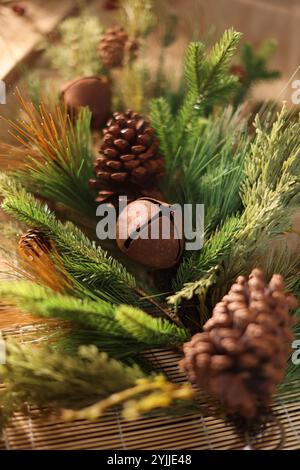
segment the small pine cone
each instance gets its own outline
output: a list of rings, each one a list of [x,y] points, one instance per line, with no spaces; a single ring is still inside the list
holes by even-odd
[[[107,10],[114,10],[119,8],[120,7],[119,0],[106,0],[103,6],[104,9]]]
[[[109,69],[122,66],[127,53],[130,59],[135,58],[139,45],[137,40],[133,39],[129,39],[128,35],[124,29],[120,27],[114,27],[109,29],[101,36],[98,51],[99,55],[104,66]]]
[[[247,77],[247,73],[245,68],[241,65],[240,65],[235,64],[231,66],[230,71],[231,74],[237,77],[240,83],[244,83]]]
[[[105,200],[110,199],[115,195],[127,195],[130,201],[138,197],[152,193],[150,197],[154,197],[155,185],[157,181],[164,173],[164,159],[159,153],[159,142],[155,139],[153,130],[147,121],[138,114],[131,111],[124,113],[115,113],[112,119],[108,120],[107,127],[103,130],[104,136],[103,142],[100,148],[100,155],[95,162],[95,174],[97,179],[90,180],[91,187],[99,190],[97,202],[102,202]]]
[[[52,247],[52,243],[40,230],[36,229],[30,229],[24,234],[20,237],[18,245],[21,253],[23,255],[27,258],[31,259],[35,257],[40,257],[42,254],[51,252]]]
[[[181,370],[185,371],[190,381],[196,384],[222,403],[226,407],[229,416],[237,415],[247,420],[255,419],[261,410],[268,407],[278,384],[283,378],[286,365],[290,352],[291,342],[293,338],[292,331],[294,320],[289,312],[297,306],[295,296],[284,293],[284,283],[282,277],[274,274],[269,284],[265,282],[263,274],[260,270],[254,269],[248,279],[240,276],[230,290],[215,307],[211,318],[204,326],[204,332],[194,335],[190,341],[184,345],[184,357],[180,363]]]

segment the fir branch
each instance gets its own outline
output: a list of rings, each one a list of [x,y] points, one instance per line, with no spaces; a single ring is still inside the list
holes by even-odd
[[[50,239],[54,241],[65,269],[77,282],[90,291],[93,296],[116,303],[137,303],[137,297],[134,292],[136,284],[134,278],[127,272],[125,268],[112,258],[102,249],[96,246],[78,229],[71,223],[64,224],[56,219],[54,214],[47,207],[37,200],[12,179],[1,173],[0,178],[0,192],[5,197],[2,206],[5,211],[32,228],[38,228]]]
[[[153,11],[153,0],[120,0],[119,24],[123,26],[133,37],[146,37],[150,32],[154,26],[156,21],[155,15]]]
[[[299,203],[300,175],[299,152],[300,154],[299,133],[300,120],[296,123],[288,120],[288,116],[284,109],[278,116],[277,120],[270,129],[263,129],[257,120],[257,134],[247,158],[244,171],[245,175],[241,185],[241,199],[244,206],[244,210],[231,237],[227,253],[220,258],[219,262],[213,269],[213,277],[211,277],[211,265],[202,274],[184,287],[183,292],[179,291],[170,301],[177,302],[183,297],[189,296],[194,292],[198,292],[198,286],[203,287],[202,276],[205,284],[205,288],[214,286],[211,299],[213,304],[226,293],[229,287],[238,275],[247,273],[253,267],[256,261],[258,251],[266,259],[270,250],[270,241],[275,240],[284,232],[291,228],[291,217]],[[186,276],[193,271],[191,265],[187,264]],[[205,292],[201,290],[201,302],[205,302]],[[209,258],[213,259],[213,253],[209,253]],[[196,258],[194,269],[198,267]],[[181,280],[185,276],[181,275]]]
[[[272,70],[268,68],[268,63],[272,58],[276,52],[277,46],[276,41],[268,40],[262,43],[258,48],[254,48],[250,43],[244,43],[241,49],[241,65],[245,70],[245,77],[238,88],[234,100],[235,105],[237,106],[244,101],[247,95],[255,84],[260,81],[271,81],[280,78],[281,74],[279,70]]]
[[[130,333],[135,339],[144,343],[152,347],[159,347],[167,344],[172,345],[176,345],[184,343],[188,338],[188,334],[186,330],[161,318],[154,318],[142,311],[125,305],[118,307],[116,314],[116,319],[126,332]]]
[[[215,279],[215,274],[221,265],[223,260],[228,256],[232,248],[235,236],[240,226],[240,221],[239,217],[233,217],[227,219],[221,228],[211,235],[204,245],[200,252],[184,259],[179,268],[173,286],[176,294],[168,298],[170,304],[178,304],[184,299],[190,299],[204,287],[208,288],[211,283],[207,281],[206,274],[211,282]]]
[[[120,336],[125,333],[114,320],[114,306],[103,301],[93,302],[88,299],[81,300],[73,297],[56,293],[51,289],[32,282],[24,281],[2,281],[0,284],[0,295],[8,300],[12,304],[29,313],[47,318],[55,318],[63,320],[70,320],[79,322],[83,325],[89,326],[102,332],[114,336]]]
[[[96,347],[81,347],[77,357],[68,356],[44,346],[35,347],[30,344],[19,344],[9,340],[6,344],[7,357],[5,365],[0,366],[0,378],[6,388],[0,392],[0,401],[1,409],[0,422],[2,426],[7,423],[14,411],[22,407],[25,402],[38,406],[53,406],[57,408],[66,408],[77,409],[91,404],[112,394],[133,386],[136,380],[144,376],[143,372],[135,365],[129,367],[115,360],[111,359],[104,353],[99,353]]]
[[[58,40],[53,42],[49,41],[45,41],[41,46],[44,50],[45,57],[50,63],[51,68],[56,70],[67,79],[72,79],[76,76],[84,76],[97,75],[103,73],[103,67],[97,53],[98,42],[103,29],[98,17],[90,14],[85,9],[79,16],[65,19],[58,27]]]
[[[292,222],[292,216],[299,204],[300,177],[300,166],[299,161],[300,147],[299,138],[300,122],[290,122],[284,108],[270,129],[263,129],[258,120],[256,121],[257,131],[257,136],[251,147],[245,168],[245,178],[241,186],[241,196],[244,207],[244,211],[241,216],[241,226],[235,237],[235,241],[232,245],[232,249],[223,266],[223,273],[218,280],[221,295],[239,274],[247,272],[252,268],[258,253],[264,254],[265,264],[270,250],[270,240],[276,240],[283,233],[290,230]],[[286,272],[283,268],[281,274],[285,276]]]
[[[191,43],[187,49],[185,67],[185,76],[188,88],[185,100],[176,118],[175,127],[175,151],[181,145],[187,131],[189,123],[193,122],[193,118],[207,107],[221,102],[227,99],[230,94],[235,88],[237,84],[237,78],[229,74],[230,62],[235,52],[240,39],[241,34],[229,28],[211,50],[209,54],[205,55],[202,43]]]
[[[174,155],[173,151],[174,149],[174,145],[171,132],[173,124],[173,118],[170,107],[167,101],[163,98],[157,98],[159,99],[152,100],[150,112],[151,112],[151,123],[156,132],[158,138],[160,143],[160,148],[165,158],[166,170],[168,172],[173,163]]]
[[[99,331],[107,340],[111,337],[123,345],[124,352],[127,348],[127,338],[129,342],[130,351],[134,349],[134,341],[139,352],[141,345],[155,347],[181,344],[189,337],[185,330],[161,318],[154,318],[140,310],[127,305],[115,306],[101,300],[94,301],[87,299],[81,300],[70,296],[59,294],[48,288],[26,281],[1,281],[0,286],[0,296],[6,299],[11,304],[29,313],[47,318],[55,318],[63,320],[71,320]]]

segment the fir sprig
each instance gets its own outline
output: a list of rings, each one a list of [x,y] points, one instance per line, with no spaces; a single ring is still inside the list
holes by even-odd
[[[166,345],[176,345],[184,343],[188,338],[188,332],[184,329],[161,318],[155,318],[138,309],[125,305],[119,307],[116,312],[116,319],[122,327],[136,339],[152,347],[156,347]]]
[[[281,74],[279,70],[269,69],[268,64],[276,52],[277,46],[276,42],[272,40],[266,40],[258,48],[254,48],[250,43],[243,43],[241,50],[241,66],[244,67],[244,74],[245,76],[237,90],[234,100],[235,105],[238,105],[242,103],[251,89],[257,82],[274,80],[280,78]]]
[[[57,220],[55,216],[46,205],[40,202],[27,192],[11,178],[1,173],[0,178],[0,193],[5,197],[2,206],[5,211],[30,227],[39,229],[55,243],[65,269],[75,281],[88,290],[92,295],[114,303],[129,303],[133,304],[137,302],[137,296],[134,292],[136,281],[121,264],[112,258],[101,248],[96,246],[76,227],[71,223],[63,223]]]
[[[152,103],[152,119],[153,125],[158,135],[160,135],[161,144],[164,149],[168,149],[166,154],[167,158],[167,166],[169,160],[177,155],[179,148],[185,146],[185,142],[188,137],[191,125],[196,117],[203,114],[207,107],[221,102],[228,99],[230,92],[234,90],[237,85],[237,78],[231,75],[229,71],[230,66],[230,62],[235,51],[241,35],[232,29],[228,29],[208,54],[205,53],[205,49],[203,44],[199,42],[194,42],[189,45],[186,53],[185,70],[185,77],[187,88],[184,101],[177,114],[174,118],[172,123],[170,118],[172,115],[170,106],[167,101],[163,98]],[[165,118],[167,118],[169,137],[161,130],[166,128]]]
[[[270,240],[276,241],[280,235],[291,228],[291,217],[296,209],[299,202],[300,178],[300,170],[299,159],[300,147],[298,139],[300,122],[290,122],[284,108],[270,129],[262,127],[258,119],[256,123],[257,134],[246,159],[244,177],[241,183],[241,198],[244,208],[236,220],[236,226],[228,239],[229,243],[227,250],[218,252],[218,245],[205,245],[199,258],[195,257],[195,264],[181,267],[187,274],[201,268],[202,252],[209,251],[209,259],[216,261],[215,266],[211,263],[194,280],[187,284],[170,299],[176,302],[183,298],[190,298],[193,292],[200,293],[202,305],[206,302],[208,289],[213,286],[211,300],[212,306],[225,293],[238,275],[245,274],[254,267],[258,253],[266,259],[270,250]],[[216,258],[210,251],[210,247],[215,248]],[[282,265],[281,274],[285,275],[286,271]],[[180,273],[181,281],[185,277]]]
[[[181,344],[188,338],[188,334],[185,330],[162,318],[154,318],[141,310],[127,305],[115,306],[101,300],[94,301],[87,299],[81,300],[77,298],[57,293],[50,289],[28,281],[1,281],[0,286],[0,297],[6,298],[8,302],[26,312],[46,318],[55,318],[63,320],[71,320],[99,331],[107,341],[110,337],[120,342],[126,351],[126,340],[129,339],[129,349],[134,350],[134,339],[139,352],[141,345],[155,347]]]
[[[80,348],[78,357],[67,356],[42,344],[38,348],[28,344],[21,345],[10,340],[6,344],[7,357],[5,365],[0,366],[0,377],[6,388],[0,392],[0,398],[1,411],[0,418],[0,425],[5,425],[11,417],[13,412],[22,407],[25,401],[31,404],[39,406],[53,406],[57,408],[68,408],[75,409],[90,405],[100,399],[127,388],[133,386],[137,378],[141,378],[145,375],[137,365],[127,366],[120,362],[109,358],[105,353],[101,353],[93,346]]]
[[[44,50],[45,56],[48,60],[52,69],[56,70],[68,80],[72,79],[76,76],[82,76],[97,75],[103,72],[103,67],[97,53],[97,49],[100,36],[103,30],[101,23],[98,17],[89,13],[87,10],[83,10],[80,16],[65,19],[59,26],[57,32],[58,37],[56,41],[46,41],[40,46]]]

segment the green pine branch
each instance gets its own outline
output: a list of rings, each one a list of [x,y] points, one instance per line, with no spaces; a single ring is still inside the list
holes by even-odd
[[[271,250],[270,241],[275,241],[285,232],[290,230],[292,222],[291,217],[299,205],[300,183],[300,165],[299,160],[300,146],[299,142],[300,120],[293,122],[289,120],[289,116],[284,109],[279,114],[275,123],[269,128],[263,128],[258,120],[256,124],[257,128],[256,137],[247,156],[244,168],[244,177],[241,183],[240,191],[243,210],[236,220],[237,224],[232,226],[233,232],[229,238],[230,242],[227,251],[220,250],[220,258],[218,254],[218,244],[205,244],[199,256],[184,263],[179,272],[179,279],[182,283],[185,278],[189,279],[189,273],[197,272],[200,267],[199,260],[205,261],[205,254],[208,249],[208,259],[214,260],[214,249],[218,261],[214,267],[209,263],[199,275],[199,271],[193,280],[187,284],[171,298],[171,302],[177,302],[184,298],[188,298],[201,288],[201,303],[207,305],[206,295],[210,287],[212,306],[225,294],[238,275],[247,273],[256,265],[259,252],[262,266],[263,270]],[[282,264],[280,271],[283,275],[289,274]],[[295,278],[299,278],[298,270]]]
[[[61,203],[84,216],[95,217],[94,197],[87,183],[92,176],[92,148],[90,124],[91,118],[91,112],[86,108],[81,109],[74,124],[58,107],[51,111],[43,106],[36,107],[20,98],[23,109],[29,120],[29,124],[24,121],[10,121],[10,126],[17,140],[20,140],[20,135],[26,136],[26,141],[21,139],[22,145],[26,146],[28,154],[23,167],[13,173],[23,186],[32,192],[56,203]]]
[[[160,139],[160,144],[167,157],[167,163],[178,154],[180,148],[184,148],[195,119],[203,114],[207,107],[221,103],[228,99],[231,93],[237,87],[237,78],[231,75],[229,71],[230,63],[240,39],[241,34],[229,28],[223,35],[210,52],[206,53],[203,43],[197,42],[190,43],[187,49],[185,63],[185,71],[186,91],[183,103],[179,109],[176,116],[173,117],[167,101],[163,99],[153,100],[151,107],[151,119],[155,130]]]
[[[159,346],[181,344],[188,340],[188,334],[186,330],[172,323],[168,322],[161,318],[154,318],[140,310],[127,306],[121,306],[117,309],[116,318],[120,325],[137,340],[147,344],[152,347],[157,347]]]
[[[112,394],[133,386],[137,379],[144,377],[144,374],[137,365],[127,366],[118,361],[109,358],[105,353],[100,353],[95,346],[81,347],[76,357],[65,355],[58,351],[54,351],[47,346],[41,345],[35,347],[30,344],[19,344],[9,340],[6,344],[7,357],[5,365],[0,366],[0,381],[5,384],[5,389],[0,392],[0,404],[1,408],[0,421],[0,426],[6,425],[14,411],[21,408],[25,402],[37,406],[53,406],[57,408],[66,408],[77,409],[91,404]]]
[[[186,340],[188,336],[185,330],[162,318],[154,318],[139,309],[127,305],[116,306],[102,300],[95,301],[88,299],[81,300],[77,298],[56,293],[50,289],[28,281],[1,281],[0,286],[0,296],[23,311],[46,318],[55,318],[63,320],[71,320],[100,332],[107,340],[111,338],[119,341],[125,351],[127,347],[126,341],[129,340],[129,349],[133,349],[133,340],[135,340],[137,351],[141,350],[141,345],[154,347],[181,344]]]
[[[175,148],[182,144],[182,140],[188,130],[188,126],[199,111],[204,110],[208,106],[220,103],[228,99],[231,92],[236,88],[237,82],[237,78],[231,75],[229,71],[231,60],[235,52],[241,36],[242,35],[231,28],[226,31],[208,54],[204,54],[204,46],[200,43],[191,43],[188,47],[186,55],[185,70],[185,75],[187,86],[187,92],[185,100],[178,114],[175,124],[176,133]]]
[[[49,62],[51,68],[57,70],[65,79],[70,80],[77,76],[88,76],[101,74],[104,70],[97,52],[99,40],[102,33],[103,29],[98,17],[90,14],[85,10],[77,17],[66,18],[59,26],[57,33],[57,40],[51,41],[44,41],[41,47],[44,51],[45,57]]]
[[[198,252],[190,256],[186,256],[179,267],[176,277],[173,284],[173,288],[176,293],[168,299],[169,303],[177,305],[184,299],[190,299],[205,288],[207,290],[216,278],[216,273],[220,267],[223,261],[229,254],[232,248],[232,244],[235,243],[235,237],[240,227],[240,217],[232,217],[227,219],[223,226],[212,234],[204,244],[203,248]]]
[[[174,145],[171,132],[173,124],[173,118],[171,110],[169,105],[165,98],[157,98],[159,99],[152,100],[150,112],[151,112],[151,123],[156,132],[158,138],[160,143],[160,148],[165,159],[166,170],[167,173],[172,164],[175,155],[173,154]]]
[[[40,229],[50,239],[54,241],[65,269],[75,279],[75,284],[79,283],[86,289],[90,291],[92,295],[114,303],[136,303],[138,298],[134,291],[136,284],[135,280],[122,265],[112,258],[101,248],[96,246],[77,228],[71,223],[64,224],[56,219],[55,215],[44,205],[27,192],[11,178],[1,173],[0,178],[0,193],[5,197],[2,206],[5,211],[32,228]]]
[[[235,105],[237,106],[244,101],[247,95],[251,89],[257,82],[274,80],[280,78],[281,74],[278,70],[269,69],[268,65],[270,60],[274,57],[277,47],[276,41],[268,40],[262,43],[258,48],[254,48],[250,43],[243,44],[241,50],[241,64],[245,71],[245,76],[237,90],[234,100]]]

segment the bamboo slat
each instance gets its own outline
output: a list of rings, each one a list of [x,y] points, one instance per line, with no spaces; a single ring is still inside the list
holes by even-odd
[[[4,448],[18,450],[26,449],[37,450],[52,450],[56,449],[65,450],[130,450],[134,449],[153,450],[217,450],[242,449],[246,443],[235,434],[231,426],[227,425],[221,420],[211,416],[204,416],[200,413],[177,417],[172,417],[159,415],[148,418],[142,418],[132,422],[126,422],[121,419],[117,411],[111,411],[103,419],[91,422],[78,420],[70,423],[64,423],[57,417],[45,418],[37,408],[27,406],[26,412],[20,412],[16,413],[11,423],[4,432]],[[293,393],[293,401],[289,404],[278,403],[273,407],[285,430],[285,449],[300,449],[300,390]],[[157,351],[150,351],[145,354],[146,358],[152,361],[157,367],[162,368],[170,379],[180,383],[186,379],[178,370],[177,365],[179,355],[170,350],[166,349]],[[23,342],[34,336],[42,338],[49,329],[49,324],[34,324],[3,329],[4,337],[10,336]],[[268,450],[276,447],[276,443],[280,440],[279,429],[272,427],[271,431],[263,437],[261,441],[257,443],[257,447]]]

